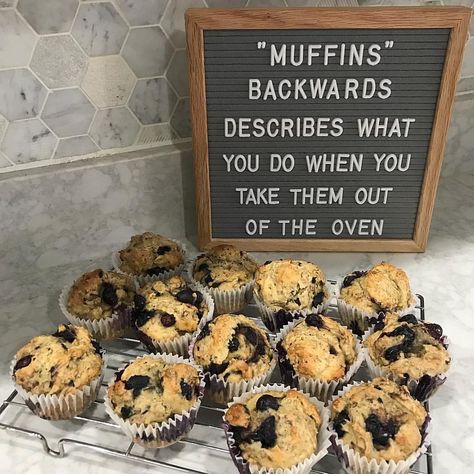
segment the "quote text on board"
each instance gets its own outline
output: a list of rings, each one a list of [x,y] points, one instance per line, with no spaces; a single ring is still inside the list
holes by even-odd
[[[212,225],[214,238],[412,238],[449,32],[443,29],[413,30],[333,30],[205,31],[205,59]]]

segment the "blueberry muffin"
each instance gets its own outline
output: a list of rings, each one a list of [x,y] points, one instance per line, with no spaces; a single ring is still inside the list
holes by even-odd
[[[160,275],[168,271],[174,270],[184,263],[184,252],[180,245],[176,242],[160,235],[149,232],[132,236],[128,246],[124,249],[119,251],[119,256],[120,262],[119,269],[125,273],[136,275],[146,275],[153,276]]]
[[[233,437],[234,441],[231,445],[243,459],[257,468],[278,469],[286,469],[303,461],[315,453],[317,448],[318,432],[321,426],[321,417],[317,406],[309,401],[308,397],[295,390],[280,391],[270,390],[260,393],[253,394],[243,402],[231,404],[225,415],[225,420]]]
[[[257,263],[246,253],[231,245],[220,245],[212,248],[205,254],[199,255],[195,260],[192,269],[192,275],[193,279],[205,287],[222,290],[236,290],[253,281]]]
[[[391,378],[402,383],[406,383],[412,380],[422,380],[422,386],[416,388],[417,393],[411,393],[418,398],[424,386],[432,383],[431,378],[442,375],[448,370],[450,363],[450,357],[446,348],[443,344],[443,331],[439,325],[418,321],[413,314],[401,316],[389,312],[376,324],[374,332],[365,339],[364,344],[367,348],[368,354],[372,363],[377,367],[381,369]]]
[[[115,382],[108,387],[108,397],[115,412],[118,416],[132,424],[142,424],[162,423],[177,414],[189,411],[198,400],[200,380],[198,371],[188,363],[168,363],[161,359],[150,356],[145,356],[132,362],[124,369],[116,373]]]
[[[366,313],[377,313],[380,311],[392,311],[394,312],[406,310],[416,302],[412,294],[408,278],[404,271],[386,262],[381,262],[367,271],[356,271],[346,276],[343,281],[339,298],[345,303]]]
[[[209,309],[202,293],[189,287],[184,279],[180,276],[174,276],[166,280],[149,282],[139,289],[135,298],[134,323],[142,340],[151,351],[156,352],[155,342],[159,344],[174,340],[185,335],[190,335],[197,330],[200,320],[208,315]]]
[[[255,294],[262,318],[267,327],[272,330],[280,328],[299,314],[294,314],[300,312],[308,312],[315,308],[321,309],[330,300],[330,293],[327,287],[325,275],[319,267],[313,263],[299,260],[288,260],[283,259],[267,262],[259,267],[256,272]]]
[[[203,326],[196,338],[192,354],[195,361],[210,375],[215,375],[226,382],[237,383],[243,380],[249,380],[265,374],[270,370],[273,359],[273,351],[270,344],[268,335],[246,316],[225,314],[217,317]]]
[[[349,368],[357,359],[356,343],[353,334],[345,327],[328,317],[316,314],[309,314],[302,320],[296,323],[277,344],[279,359],[283,377],[286,383],[291,383],[293,374],[301,377],[328,382],[340,380],[344,377]]]
[[[100,376],[102,368],[102,357],[100,348],[85,328],[69,325],[60,324],[56,332],[50,335],[43,335],[34,337],[17,352],[15,357],[16,363],[13,369],[13,378],[17,384],[30,394],[39,395],[64,395],[73,394],[82,389]]]
[[[411,397],[406,387],[401,386],[385,378],[377,378],[369,382],[354,386],[333,402],[331,410],[331,419],[339,441],[369,460],[398,462],[406,459],[419,448],[422,444],[427,414],[421,403]]]
[[[267,262],[258,268],[256,274],[256,291],[259,298],[264,304],[277,310],[281,309],[288,311],[308,310],[321,304],[329,298],[329,294],[326,288],[326,279],[321,269],[316,265],[310,262],[295,260],[276,260],[271,262]]]
[[[132,306],[135,293],[135,286],[133,281],[129,276],[112,271],[105,271],[101,269],[96,270],[86,273],[76,280],[70,290],[67,299],[67,309],[72,315],[82,319],[91,320],[97,320],[109,318],[117,309]]]

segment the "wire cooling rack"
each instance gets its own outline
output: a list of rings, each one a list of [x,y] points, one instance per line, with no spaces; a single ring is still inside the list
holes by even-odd
[[[40,445],[46,453],[54,457],[63,457],[75,448],[87,449],[127,461],[146,464],[181,472],[200,474],[231,472],[235,470],[227,449],[225,438],[221,425],[224,408],[204,399],[198,414],[195,426],[187,436],[177,443],[169,447],[156,450],[146,450],[130,441],[110,419],[104,409],[104,395],[108,381],[112,378],[115,371],[131,359],[146,352],[137,339],[129,338],[122,338],[111,343],[103,344],[107,352],[105,376],[98,398],[86,412],[70,421],[53,422],[40,419],[31,412],[15,390],[5,399],[0,407],[0,428],[8,432],[37,439]],[[333,453],[329,454],[316,464],[311,472],[315,474],[342,474],[344,470]],[[410,471],[413,474],[434,474],[431,448],[420,458]],[[423,296],[417,294],[418,302],[416,308],[417,316],[424,321],[425,315]],[[363,364],[356,375],[354,380],[368,380],[367,368]],[[259,322],[255,305],[251,304],[243,313]],[[334,301],[327,310],[327,314],[337,319],[337,310]],[[277,369],[271,382],[280,382]],[[428,402],[424,406],[429,411]]]

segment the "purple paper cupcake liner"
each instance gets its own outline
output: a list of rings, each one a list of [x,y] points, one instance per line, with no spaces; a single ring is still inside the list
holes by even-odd
[[[305,474],[309,473],[314,465],[326,455],[330,445],[329,432],[327,428],[329,417],[329,412],[320,401],[305,394],[312,402],[318,406],[319,411],[321,418],[321,425],[318,432],[318,442],[317,451],[307,458],[299,463],[288,468],[260,468],[254,465],[253,466],[242,457],[240,449],[235,442],[234,436],[231,427],[223,416],[223,426],[230,455],[236,467],[240,474]],[[228,404],[228,407],[249,397],[256,393],[261,393],[269,390],[286,391],[291,389],[280,384],[271,384],[258,387],[238,397],[234,397],[233,401]]]
[[[114,311],[110,317],[95,320],[87,319],[78,317],[70,313],[67,309],[67,302],[73,283],[66,285],[62,290],[58,299],[59,306],[64,316],[74,325],[86,328],[96,340],[110,340],[124,335],[131,328],[132,306],[121,305],[114,309]]]
[[[290,387],[298,389],[315,397],[324,402],[328,401],[336,391],[349,382],[359,368],[364,359],[364,354],[363,349],[357,337],[353,335],[356,348],[356,358],[352,364],[348,367],[344,377],[336,381],[323,381],[315,379],[297,376],[298,375],[288,359],[286,351],[281,345],[285,337],[291,330],[294,326],[298,324],[299,320],[294,320],[282,328],[278,334],[275,341],[275,346],[278,356],[278,360],[280,372],[283,382]]]
[[[264,384],[268,383],[275,368],[277,363],[277,356],[275,352],[273,352],[273,357],[270,363],[269,369],[264,373],[252,378],[248,380],[242,380],[239,382],[229,382],[224,380],[216,375],[209,372],[204,372],[204,379],[206,387],[206,394],[213,402],[221,404],[226,404],[235,397],[239,396],[246,392],[248,392],[255,388]],[[189,357],[192,362],[198,365],[194,358],[193,351],[199,331],[196,331],[189,346]]]
[[[65,395],[61,394],[36,395],[29,392],[17,383],[14,376],[14,368],[17,360],[14,358],[10,366],[10,374],[16,390],[23,399],[28,407],[34,414],[43,419],[55,421],[62,420],[69,420],[83,413],[96,400],[103,380],[105,364],[104,356],[105,351],[100,347],[100,354],[102,358],[102,364],[100,374],[88,384],[77,390],[73,393]]]
[[[159,448],[166,447],[177,442],[182,438],[193,428],[204,393],[205,386],[202,372],[199,366],[180,356],[171,354],[152,354],[136,358],[151,357],[162,359],[168,363],[186,363],[194,367],[198,372],[200,380],[198,399],[191,409],[186,412],[174,415],[164,422],[136,425],[125,420],[115,413],[107,392],[105,397],[104,404],[107,413],[110,417],[122,430],[134,442],[145,448]],[[115,382],[115,377],[109,382],[109,386]]]
[[[359,474],[367,473],[374,474],[404,474],[408,473],[411,466],[416,463],[420,456],[426,452],[430,443],[429,434],[431,427],[430,423],[431,419],[428,413],[420,430],[421,438],[420,447],[404,460],[398,462],[385,460],[377,462],[375,459],[369,459],[343,443],[339,438],[333,426],[332,420],[329,421],[330,440],[332,449],[334,453],[347,472]],[[333,401],[355,386],[365,382],[356,382],[343,387],[337,394],[333,396]]]
[[[418,379],[412,379],[408,376],[401,377],[394,374],[382,367],[376,365],[370,356],[368,348],[363,349],[366,363],[370,373],[373,378],[383,376],[395,382],[400,385],[405,385],[408,389],[411,395],[420,402],[424,402],[434,395],[441,385],[445,383],[447,379],[446,374],[441,374],[433,376],[425,374]],[[364,333],[363,340],[365,341],[374,331],[378,330],[377,324],[383,323],[384,315],[380,315],[372,326]],[[449,340],[447,336],[441,334],[437,339],[447,349],[449,346]],[[424,324],[428,325],[431,323],[424,323],[424,321],[419,321]]]

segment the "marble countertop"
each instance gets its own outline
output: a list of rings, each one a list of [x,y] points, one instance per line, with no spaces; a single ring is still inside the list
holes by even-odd
[[[474,194],[472,175],[460,173],[442,180],[427,252],[420,254],[293,253],[292,257],[298,257],[317,262],[326,272],[328,277],[337,277],[359,267],[365,267],[382,259],[386,259],[406,270],[410,277],[413,289],[426,297],[426,318],[441,324],[451,341],[452,364],[447,381],[431,402],[433,425],[432,439],[434,455],[434,472],[438,474],[471,472],[474,461],[474,379],[470,374],[474,363],[474,291],[473,287],[474,265],[474,214],[473,210]],[[16,349],[34,335],[51,330],[62,318],[57,303],[57,297],[63,285],[92,265],[107,265],[109,261],[105,256],[92,261],[88,260],[61,266],[51,266],[40,270],[34,268],[14,275],[0,274],[0,296],[1,320],[0,343],[1,359],[0,396],[5,397],[12,389],[7,373],[9,362]],[[67,457],[54,459],[43,452],[38,441],[0,431],[0,457],[4,472],[25,474],[43,472],[50,474],[69,472],[73,473],[164,472],[160,469],[134,464],[75,448]],[[257,254],[256,258],[263,261],[282,255],[275,253]],[[213,473],[212,461],[201,460]],[[192,243],[187,242],[192,254],[196,251]]]

